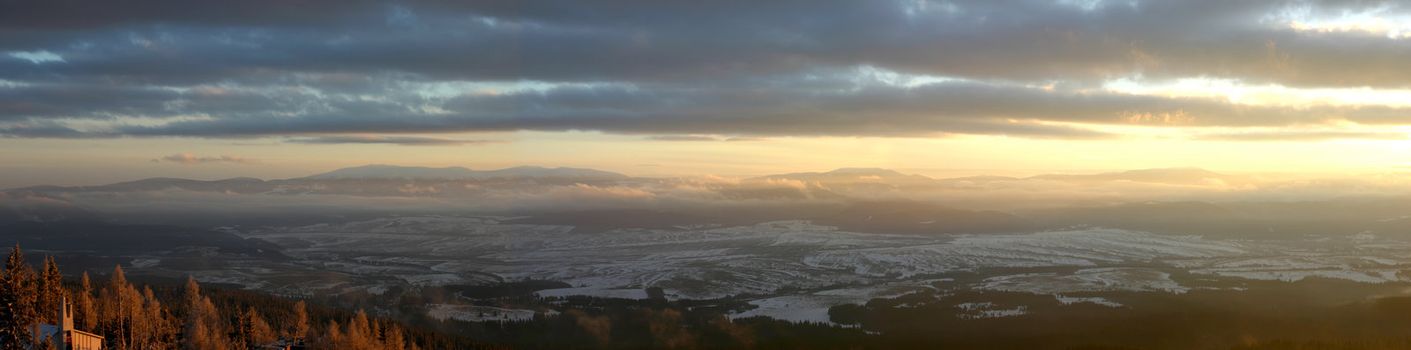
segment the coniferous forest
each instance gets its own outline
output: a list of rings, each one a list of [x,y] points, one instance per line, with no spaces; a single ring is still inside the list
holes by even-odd
[[[57,324],[61,302],[71,303],[75,328],[103,336],[105,349],[204,349],[217,350],[252,349],[287,345],[312,349],[364,349],[491,348],[425,331],[409,331],[398,322],[371,316],[362,311],[349,312],[256,293],[225,290],[203,290],[199,283],[190,278],[180,287],[143,285],[128,280],[121,266],[116,266],[106,280],[97,280],[82,272],[76,281],[65,279],[55,259],[46,257],[38,269],[28,264],[21,248],[15,245],[6,259],[0,281],[0,350],[53,349],[57,346],[48,339],[38,339],[32,330],[39,324]]]

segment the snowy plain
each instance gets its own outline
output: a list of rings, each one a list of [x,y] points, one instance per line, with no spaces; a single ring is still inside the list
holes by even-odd
[[[264,289],[306,292],[378,291],[393,285],[430,286],[469,285],[530,280],[561,281],[572,287],[537,291],[540,297],[590,296],[631,299],[646,299],[645,288],[660,287],[669,299],[747,298],[756,307],[732,317],[767,316],[786,320],[826,322],[829,306],[898,296],[930,287],[956,273],[983,274],[978,279],[947,283],[956,288],[1051,295],[1064,304],[1087,303],[1120,308],[1120,303],[1096,297],[1068,297],[1064,294],[1117,291],[1164,293],[1185,293],[1192,289],[1171,276],[1173,272],[1232,279],[1291,281],[1317,277],[1372,283],[1407,281],[1401,269],[1411,263],[1410,244],[1371,236],[1338,245],[1220,239],[1100,228],[1008,234],[909,235],[848,232],[802,220],[769,222],[746,226],[661,229],[624,229],[581,233],[568,226],[518,224],[498,217],[417,216],[384,218],[335,224],[267,228],[241,232],[242,236],[262,239],[282,246],[298,265],[329,273],[325,277],[276,282],[253,270],[219,274],[221,280]],[[1024,314],[1024,309],[978,310],[973,317],[998,317]]]

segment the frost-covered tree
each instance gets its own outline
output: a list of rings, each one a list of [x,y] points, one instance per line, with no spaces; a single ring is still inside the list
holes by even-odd
[[[3,276],[0,276],[0,350],[24,350],[30,348],[33,338],[30,330],[37,318],[35,307],[37,294],[35,277],[30,267],[25,263],[22,251],[17,243],[6,260]]]

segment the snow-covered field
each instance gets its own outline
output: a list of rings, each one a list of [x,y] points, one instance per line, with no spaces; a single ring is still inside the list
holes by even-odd
[[[759,307],[733,317],[765,316],[802,321],[826,321],[828,307],[844,303],[856,303],[930,286],[936,279],[959,273],[984,275],[958,288],[1053,295],[1065,304],[1080,303],[1121,306],[1103,298],[1063,298],[1064,293],[1119,291],[1182,293],[1192,289],[1173,278],[1171,272],[1180,271],[1217,278],[1294,281],[1315,276],[1372,283],[1407,280],[1401,271],[1411,260],[1408,243],[1363,236],[1341,245],[1318,242],[1270,242],[1224,240],[1097,228],[1022,234],[957,235],[901,235],[846,232],[804,221],[779,221],[747,226],[690,228],[664,230],[628,229],[584,233],[565,226],[516,224],[493,217],[424,217],[385,218],[347,223],[263,229],[239,234],[280,244],[298,265],[328,274],[322,277],[270,282],[252,271],[227,272],[219,277],[223,281],[267,288],[346,291],[399,283],[412,286],[433,286],[527,280],[564,281],[573,287],[538,291],[539,296],[583,295],[635,299],[646,298],[645,287],[660,287],[670,299],[706,299],[747,295]],[[977,312],[975,317],[995,317],[1022,314],[1024,309]]]
[[[1189,290],[1172,280],[1169,273],[1147,269],[1133,268],[1091,268],[1079,270],[1069,274],[1047,273],[1034,273],[991,277],[976,285],[976,289],[1019,292],[1027,292],[1035,294],[1054,294],[1078,292],[1113,291],[1150,291],[1174,293],[1183,293]]]
[[[604,298],[611,298],[637,300],[643,300],[649,298],[645,289],[620,289],[585,287],[575,287],[573,288],[562,288],[541,290],[534,293],[537,297],[555,297],[586,296]]]
[[[767,316],[775,319],[805,322],[830,323],[828,311],[832,306],[844,304],[863,304],[875,298],[893,298],[919,291],[935,288],[932,287],[914,287],[913,284],[924,284],[928,282],[941,282],[938,280],[931,281],[915,281],[915,283],[890,283],[864,287],[829,289],[808,293],[785,295],[754,300],[749,303],[757,308],[730,315],[734,318],[743,318],[759,316]]]
[[[329,269],[360,275],[395,275],[414,285],[442,285],[482,281],[535,279],[565,281],[587,294],[602,290],[662,287],[671,298],[709,299],[735,295],[768,295],[785,285],[800,289],[815,289],[835,285],[871,285],[995,267],[1092,267],[1114,263],[1241,256],[1247,252],[1241,244],[1119,230],[1099,229],[1008,235],[919,236],[844,232],[803,221],[780,221],[748,226],[687,230],[623,230],[581,234],[560,226],[503,224],[488,218],[411,217],[371,220],[338,225],[316,225],[246,233],[251,236],[286,245],[287,253]],[[395,260],[371,258],[363,254],[394,255],[402,257]],[[1163,290],[1175,290],[1176,286],[1157,286]]]

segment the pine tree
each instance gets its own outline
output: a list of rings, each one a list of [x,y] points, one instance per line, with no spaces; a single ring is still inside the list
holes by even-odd
[[[379,322],[372,321],[370,324],[371,331],[367,333],[367,342],[370,349],[374,348],[379,349],[383,348],[382,331],[381,326]]]
[[[376,336],[372,331],[369,319],[364,311],[359,310],[347,326],[347,330],[345,336],[348,343],[347,349],[359,350],[374,349],[377,343]]]
[[[120,265],[114,267],[114,269],[108,285],[101,290],[99,300],[100,328],[106,335],[111,348],[118,350],[133,349],[135,310],[140,310],[140,297],[134,295],[135,291],[129,292],[131,288]]]
[[[205,332],[202,311],[200,289],[199,284],[195,281],[193,277],[189,276],[185,285],[184,297],[186,309],[186,315],[184,321],[184,328],[182,332],[183,346],[184,349],[199,349],[199,345],[205,342],[204,335]]]
[[[21,348],[17,345],[13,346],[4,345],[14,342],[13,339],[17,339],[18,332],[15,328],[18,321],[18,316],[15,312],[19,309],[15,289],[8,273],[4,271],[0,271],[0,349]]]
[[[232,345],[237,349],[248,349],[255,346],[251,338],[252,329],[252,324],[245,313],[236,312],[235,321],[232,325],[233,334]]]
[[[383,338],[384,348],[391,350],[400,350],[406,348],[406,342],[405,337],[400,328],[393,324],[389,324],[386,328]]]
[[[262,346],[273,342],[275,337],[273,331],[268,323],[252,308],[248,308],[247,311],[240,316],[240,321],[236,331],[237,335],[237,346],[243,348],[249,348]]]
[[[76,326],[83,330],[92,332],[97,330],[98,320],[95,302],[93,298],[93,288],[88,274],[86,271],[82,273],[80,281],[80,290],[75,292],[76,296],[74,299],[75,321]]]
[[[201,296],[200,287],[197,281],[192,276],[188,276],[184,290],[184,299],[188,306],[195,306],[200,302]]]
[[[251,324],[251,339],[258,345],[266,345],[274,342],[277,337],[275,332],[269,323],[252,308],[248,310],[248,314]]]
[[[189,277],[186,286],[185,299],[188,304],[185,322],[186,327],[183,332],[181,348],[193,350],[225,350],[234,348],[229,338],[225,321],[209,298],[201,296],[199,285],[193,278]]]
[[[342,349],[347,348],[345,338],[341,331],[338,323],[334,320],[330,320],[325,332],[315,344],[317,349]]]
[[[0,277],[0,350],[21,350],[30,348],[32,338],[30,329],[36,320],[35,309],[36,300],[35,279],[29,266],[25,263],[21,249],[17,243],[6,261],[3,277]]]
[[[304,339],[308,336],[309,326],[309,322],[306,303],[302,300],[295,303],[294,308],[294,317],[289,328],[288,339],[295,340]]]
[[[58,324],[58,314],[63,298],[66,294],[63,285],[62,276],[56,263],[52,256],[49,256],[45,259],[43,268],[38,281],[37,307],[36,312],[40,321],[50,324]]]
[[[176,330],[167,312],[150,287],[144,286],[142,294],[142,308],[134,323],[134,329],[135,347],[139,349],[169,349],[174,347]]]
[[[199,308],[202,315],[199,322],[198,329],[197,340],[195,349],[205,349],[216,350],[237,349],[228,337],[229,331],[224,319],[218,313],[218,311],[209,298],[202,297]]]

